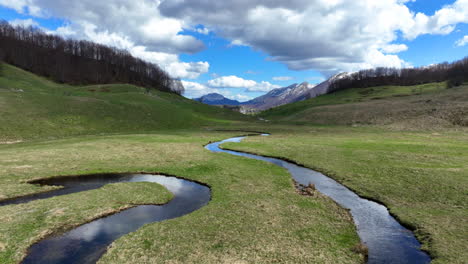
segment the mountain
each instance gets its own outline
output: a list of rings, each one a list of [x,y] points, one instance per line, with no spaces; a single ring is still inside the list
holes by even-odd
[[[235,100],[232,100],[227,98],[220,94],[214,93],[210,93],[199,98],[195,98],[194,100],[205,104],[212,105],[222,105],[237,106],[241,104],[241,103]]]
[[[294,84],[287,87],[279,88],[273,90],[264,95],[243,103],[244,109],[248,109],[254,112],[262,111],[273,107],[298,101],[306,99],[304,96],[308,90],[312,88],[312,86],[306,82],[299,84]]]
[[[242,113],[255,113],[259,112],[283,105],[301,101],[316,97],[328,93],[330,85],[333,81],[340,79],[348,75],[348,73],[340,73],[317,85],[312,85],[307,82],[293,84],[289,86],[272,90],[266,94],[243,103],[226,98],[220,94],[214,93],[208,94],[199,98],[193,99],[205,104],[212,105],[239,106]]]
[[[244,103],[242,103],[242,113],[252,113],[259,112],[283,105],[301,101],[316,97],[322,95],[327,94],[329,91],[330,84],[334,81],[342,78],[349,75],[348,73],[341,73],[331,77],[331,78],[315,86],[310,84],[306,82],[299,84],[294,84],[287,87],[275,89],[264,95],[251,100]]]

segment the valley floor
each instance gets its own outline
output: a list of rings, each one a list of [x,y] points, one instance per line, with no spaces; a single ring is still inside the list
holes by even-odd
[[[363,261],[363,257],[351,250],[360,242],[348,213],[329,199],[321,196],[307,197],[296,194],[291,177],[287,172],[275,166],[258,161],[221,154],[215,154],[203,148],[205,143],[238,135],[240,132],[199,132],[193,131],[168,134],[119,135],[107,136],[88,136],[58,140],[0,145],[0,194],[3,199],[48,189],[25,184],[27,180],[64,175],[91,174],[109,172],[158,172],[188,178],[208,184],[212,189],[212,201],[205,207],[184,217],[148,225],[116,241],[102,259],[100,263],[154,263],[169,262],[192,263],[273,262],[358,263]],[[159,185],[126,183],[106,186],[101,189],[27,203],[22,205],[11,205],[0,207],[0,263],[16,263],[21,260],[29,246],[50,233],[59,232],[102,215],[136,204],[161,203],[169,198]]]
[[[468,176],[468,134],[465,129],[425,132],[412,131],[408,132],[385,130],[381,128],[363,127],[358,128],[344,127],[287,127],[280,129],[272,129],[273,134],[269,137],[252,137],[239,144],[230,143],[223,146],[230,149],[253,152],[263,155],[287,158],[314,169],[325,173],[352,189],[362,196],[384,203],[400,221],[415,230],[416,235],[423,244],[423,249],[428,251],[434,259],[433,263],[464,263],[468,258],[466,247],[468,232],[468,212],[467,208]]]
[[[65,175],[130,172],[151,172],[178,176],[208,184],[212,189],[212,199],[208,205],[183,217],[148,225],[117,240],[103,257],[100,263],[278,263],[362,263],[365,258],[352,250],[360,241],[349,213],[322,195],[308,197],[297,194],[292,179],[286,171],[274,165],[227,154],[212,153],[202,147],[207,143],[243,134],[247,131],[263,131],[272,133],[271,137],[252,137],[241,143],[223,145],[230,148],[290,159],[325,173],[361,195],[384,203],[399,220],[412,228],[436,263],[466,263],[468,256],[466,249],[468,233],[468,131],[466,126],[468,85],[447,90],[441,83],[410,87],[385,87],[346,91],[276,108],[261,114],[268,122],[223,109],[211,107],[178,96],[126,85],[111,85],[79,87],[53,83],[46,79],[7,65],[0,80],[0,200],[49,190],[53,187],[40,187],[28,184],[29,180]],[[106,186],[100,189],[16,205],[0,206],[0,263],[18,263],[25,255],[28,248],[42,238],[138,204],[161,204],[172,198],[161,185],[144,183],[120,183]]]
[[[159,134],[88,136],[48,141],[36,141],[0,146],[0,179],[2,199],[46,190],[24,183],[29,180],[60,175],[92,174],[110,172],[157,172],[184,177],[208,184],[212,189],[212,201],[204,208],[180,218],[148,225],[116,241],[102,259],[100,263],[159,263],[164,261],[205,263],[264,262],[360,263],[364,258],[351,250],[360,242],[354,226],[347,212],[326,197],[304,197],[296,193],[291,178],[287,172],[275,166],[258,161],[222,154],[211,153],[202,147],[206,143],[242,134],[242,132],[220,132],[202,130]],[[262,126],[254,126],[247,130],[267,130],[273,133],[271,137],[252,137],[241,143],[227,143],[225,147],[268,155],[285,157],[326,173],[362,195],[385,203],[402,222],[416,229],[417,236],[435,259],[434,263],[463,263],[468,257],[465,251],[467,228],[466,194],[468,189],[468,157],[467,134],[458,132],[394,132],[377,128]],[[102,189],[18,205],[0,207],[0,263],[15,263],[20,261],[28,247],[39,239],[53,232],[59,232],[111,212],[137,204],[160,203],[169,200],[167,192],[157,185],[131,184],[108,185]]]

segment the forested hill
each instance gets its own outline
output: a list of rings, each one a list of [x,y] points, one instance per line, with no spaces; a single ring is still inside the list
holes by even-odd
[[[233,111],[203,104],[172,93],[163,92],[156,90],[147,91],[143,88],[128,84],[91,85],[84,86],[60,84],[7,64],[3,64],[3,71],[0,78],[0,146],[6,142],[22,140],[60,138],[73,136],[117,133],[124,134],[147,133],[158,131],[166,131],[197,130],[204,131],[204,127],[228,127],[233,124],[254,119]]]
[[[14,27],[5,21],[0,21],[0,60],[45,77],[50,78],[56,82],[79,85],[126,83],[167,92],[182,94],[184,89],[180,81],[174,80],[156,64],[149,63],[134,57],[127,51],[87,41],[80,40],[64,39],[59,36],[47,34],[37,28],[29,27]]]
[[[418,68],[406,68],[402,69],[392,68],[384,68],[384,67],[373,69],[363,70],[350,74],[343,75],[343,76],[334,80],[330,85],[329,92],[333,92],[353,88],[363,88],[388,85],[399,86],[409,86],[446,81],[449,87],[459,86],[468,81],[468,56],[463,59],[450,63],[446,62]]]

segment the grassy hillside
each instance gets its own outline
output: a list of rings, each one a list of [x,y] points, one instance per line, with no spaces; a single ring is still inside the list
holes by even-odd
[[[173,94],[156,91],[147,92],[144,88],[124,84],[118,85],[72,86],[55,83],[43,78],[9,65],[4,65],[3,74],[0,78],[0,125],[0,142],[12,141],[36,138],[46,138],[90,134],[113,133],[136,133],[159,130],[185,129],[196,128],[209,125],[228,125],[247,118],[239,113],[202,104]]]
[[[287,121],[296,123],[349,125],[362,124],[389,125],[404,128],[427,128],[431,126],[441,127],[468,126],[468,85],[447,89],[445,83],[433,83],[414,86],[386,86],[354,89],[350,89],[291,104],[278,107],[261,113],[261,117],[275,121]]]

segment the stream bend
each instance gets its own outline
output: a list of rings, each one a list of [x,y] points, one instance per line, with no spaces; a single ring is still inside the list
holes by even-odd
[[[235,137],[206,145],[205,148],[213,152],[219,152],[268,162],[287,169],[295,181],[302,185],[307,186],[311,183],[315,185],[316,189],[323,194],[327,196],[344,208],[349,209],[352,216],[361,240],[369,248],[368,263],[373,264],[382,264],[386,263],[397,264],[403,263],[414,264],[431,263],[430,257],[420,249],[421,245],[412,232],[404,227],[393,217],[389,213],[388,209],[384,206],[375,202],[362,198],[344,186],[332,179],[318,172],[292,163],[285,160],[257,155],[236,151],[222,149],[220,145],[227,142],[241,142],[245,137]],[[268,134],[262,134],[262,136],[268,136]]]
[[[95,220],[64,233],[44,239],[30,247],[28,254],[22,263],[48,264],[59,263],[95,263],[103,255],[110,244],[121,236],[135,231],[144,225],[178,217],[188,214],[206,205],[211,200],[211,193],[208,187],[191,181],[169,176],[146,174],[108,174],[53,178],[32,182],[36,184],[63,186],[63,188],[52,191],[0,202],[0,206],[24,203],[36,200],[99,188],[107,184],[121,182],[152,182],[161,184],[174,194],[174,198],[168,203],[163,205],[143,205],[134,207],[112,215]],[[220,145],[227,142],[239,142],[246,137],[236,137],[209,144],[204,147],[213,152],[220,152],[268,162],[287,169],[296,182],[306,186],[313,183],[318,191],[329,197],[343,207],[350,210],[361,240],[369,247],[368,263],[372,264],[391,263],[428,263],[432,260],[426,253],[420,250],[420,244],[412,232],[401,225],[389,213],[386,207],[375,202],[362,198],[347,188],[330,178],[320,173],[280,159],[268,157],[235,151],[221,149]]]
[[[211,192],[209,187],[191,181],[169,176],[146,174],[108,174],[104,175],[93,175],[52,178],[33,182],[37,184],[63,186],[63,188],[57,190],[5,201],[0,204],[1,205],[26,203],[35,200],[100,188],[107,184],[121,182],[150,182],[162,185],[174,194],[174,198],[165,205],[140,205],[106,217],[100,218],[91,222],[77,227],[65,233],[49,237],[38,242],[30,247],[27,255],[21,263],[48,264],[60,263],[64,264],[75,263],[96,263],[112,242],[124,235],[135,231],[146,224],[167,220],[188,214],[204,206],[210,201]]]

